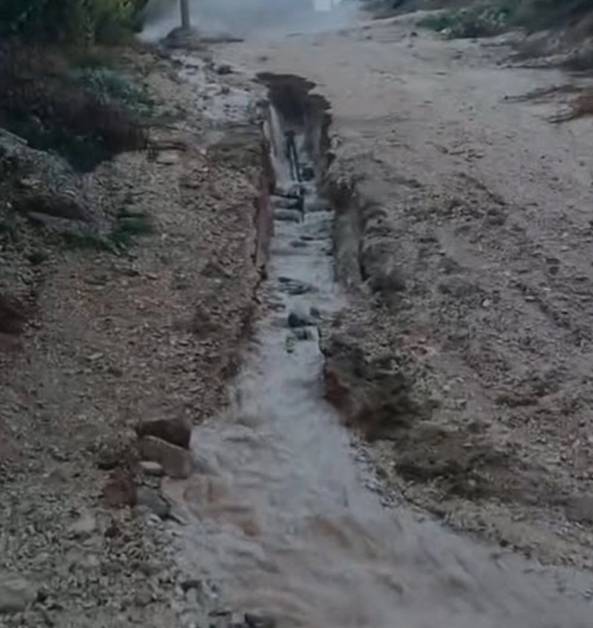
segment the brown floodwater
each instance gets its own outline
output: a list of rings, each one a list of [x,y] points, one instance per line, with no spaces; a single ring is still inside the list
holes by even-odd
[[[198,577],[218,583],[231,608],[264,613],[276,619],[279,628],[582,628],[593,626],[593,610],[588,600],[592,584],[590,575],[566,569],[547,568],[455,533],[428,517],[421,517],[404,504],[386,509],[379,492],[367,489],[368,470],[360,465],[358,449],[332,406],[325,402],[322,375],[323,361],[315,324],[297,330],[287,325],[291,312],[313,324],[318,312],[328,317],[349,304],[334,278],[332,251],[332,213],[317,196],[315,182],[301,183],[306,192],[303,217],[294,198],[273,198],[280,220],[276,220],[268,277],[262,290],[265,312],[257,323],[240,372],[229,391],[230,409],[195,429],[192,445],[197,469],[187,482],[170,486],[187,525],[182,528],[185,567]],[[288,123],[272,108],[268,128],[280,193],[296,186],[295,169],[288,164],[284,133]],[[295,124],[295,145],[301,167],[312,161],[304,147],[303,129]]]

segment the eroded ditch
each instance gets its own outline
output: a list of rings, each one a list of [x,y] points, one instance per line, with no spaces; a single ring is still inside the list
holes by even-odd
[[[575,571],[548,569],[458,536],[430,520],[422,520],[404,507],[388,510],[382,505],[380,496],[365,489],[350,436],[334,407],[327,402],[317,324],[321,318],[331,318],[349,304],[335,278],[334,215],[321,193],[324,175],[330,158],[328,137],[329,117],[327,102],[311,92],[315,85],[297,77],[266,75],[259,77],[268,86],[270,103],[265,128],[276,180],[270,199],[274,215],[274,235],[270,244],[267,280],[262,287],[263,315],[257,323],[240,372],[232,386],[229,410],[195,429],[193,440],[195,472],[187,482],[168,485],[187,524],[183,529],[185,571],[195,574],[197,582],[218,582],[230,607],[252,614],[232,625],[320,628],[431,628],[442,625],[454,628],[576,628],[590,625],[590,606],[585,599],[591,580]],[[210,625],[219,626],[220,617],[210,617]]]

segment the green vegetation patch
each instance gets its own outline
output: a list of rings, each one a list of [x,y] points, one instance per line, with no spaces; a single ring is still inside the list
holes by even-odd
[[[441,11],[427,16],[419,21],[419,26],[440,32],[450,38],[476,38],[496,35],[513,27],[522,27],[531,32],[547,28],[561,28],[589,12],[593,12],[593,0],[491,0],[487,2],[479,2],[465,8]]]
[[[17,35],[29,41],[69,44],[114,43],[124,40],[134,31],[139,29],[141,13],[147,2],[146,0],[0,0],[0,35]]]
[[[507,0],[501,2],[475,5],[470,7],[440,12],[434,15],[429,15],[419,21],[419,26],[440,32],[452,39],[457,38],[475,38],[493,36],[499,34],[510,27],[516,13],[518,2],[514,0]]]
[[[64,239],[68,248],[77,249],[88,249],[98,251],[105,251],[118,254],[123,252],[135,244],[139,237],[153,234],[155,230],[152,220],[143,212],[134,212],[122,209],[118,215],[114,226],[110,233],[104,235],[88,233],[64,233]]]
[[[106,68],[84,69],[71,66],[69,59],[62,52],[12,42],[0,46],[0,92],[4,96],[0,100],[0,126],[26,139],[33,148],[54,152],[65,158],[77,171],[87,172],[119,152],[144,149],[147,141],[143,120],[151,108],[151,103],[147,95],[128,78],[114,70]]]
[[[103,102],[124,106],[142,116],[148,116],[152,114],[154,109],[154,102],[146,90],[135,83],[132,78],[120,71],[109,67],[96,67],[77,67],[70,72],[70,76],[74,82],[94,95]]]

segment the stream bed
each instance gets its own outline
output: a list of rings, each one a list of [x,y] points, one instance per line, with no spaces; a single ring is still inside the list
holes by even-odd
[[[303,102],[292,107],[287,97],[275,103],[273,97],[267,129],[277,184],[271,203],[276,217],[266,280],[261,291],[263,314],[257,322],[240,371],[230,390],[231,403],[223,415],[195,428],[193,442],[196,471],[189,480],[170,488],[186,524],[182,529],[185,567],[201,580],[218,583],[228,606],[266,619],[252,625],[303,628],[577,628],[591,626],[591,577],[575,571],[547,568],[504,551],[452,533],[441,524],[401,506],[386,509],[379,494],[366,488],[354,440],[324,396],[323,365],[316,324],[319,316],[332,316],[347,306],[347,298],[335,280],[332,235],[333,212],[317,191],[321,131],[307,124]]]

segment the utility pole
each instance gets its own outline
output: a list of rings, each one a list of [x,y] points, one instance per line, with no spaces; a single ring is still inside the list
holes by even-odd
[[[189,0],[180,0],[181,24],[182,30],[187,31],[191,31],[191,21],[189,4]]]

